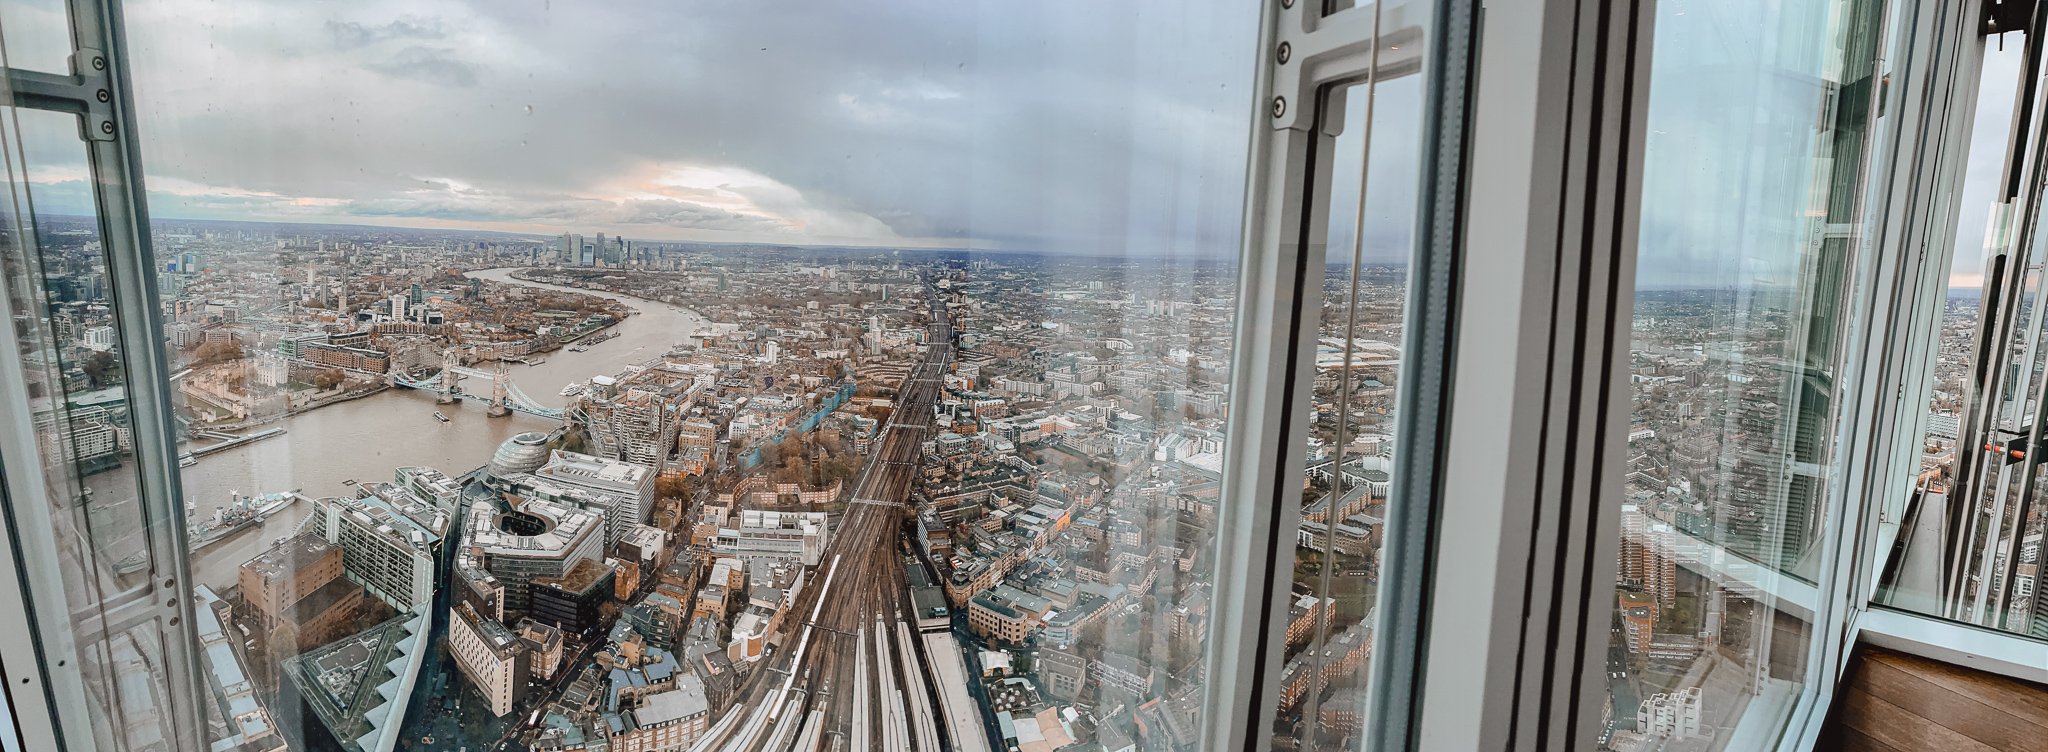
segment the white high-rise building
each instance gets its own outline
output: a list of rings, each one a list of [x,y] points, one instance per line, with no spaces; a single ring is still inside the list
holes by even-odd
[[[502,623],[480,616],[468,602],[458,604],[451,610],[447,643],[462,672],[488,701],[493,715],[501,717],[511,712],[515,702],[523,693],[529,671],[528,654],[518,636]]]
[[[1702,694],[1699,687],[1691,687],[1681,692],[1668,694],[1658,693],[1640,703],[1637,716],[1637,733],[1658,738],[1692,739],[1700,735]]]
[[[374,596],[402,611],[429,605],[439,581],[437,574],[438,551],[450,520],[449,514],[422,500],[413,499],[407,494],[376,495],[364,488],[365,497],[323,499],[323,508],[315,512],[315,526],[323,537],[343,548],[345,575]]]
[[[84,343],[87,348],[95,351],[104,352],[111,351],[116,344],[116,334],[114,328],[107,326],[94,326],[86,329],[84,333]]]
[[[615,543],[627,532],[648,519],[654,499],[654,470],[646,465],[557,450],[546,464],[532,473],[516,473],[499,479],[509,492],[524,496],[569,504],[605,515],[606,547]]]

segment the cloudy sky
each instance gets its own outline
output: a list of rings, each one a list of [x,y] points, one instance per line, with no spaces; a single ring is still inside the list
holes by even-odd
[[[1256,26],[1253,3],[793,1],[770,4],[688,0],[128,0],[131,52],[152,210],[156,217],[270,220],[617,234],[632,238],[943,247],[1225,258],[1237,253]],[[1804,13],[1826,3],[1673,0],[1657,19],[1638,284],[1645,286],[1765,286],[1796,278],[1816,186],[1816,118],[1827,98],[1818,81],[1830,67]],[[1412,77],[1380,86],[1366,224],[1368,261],[1405,258],[1413,222],[1420,102]],[[39,210],[89,212],[82,152],[65,117],[21,116]],[[12,0],[6,27],[7,56],[16,66],[58,69],[66,53],[59,0]],[[1959,226],[1955,284],[1976,284],[1990,185],[2003,151],[1974,153]],[[1332,201],[1332,245],[1347,245],[1357,187],[1357,127],[1340,143]],[[1977,143],[1999,143],[2010,106],[1991,101],[1977,120]],[[2016,76],[2017,46],[1988,62],[1987,80]],[[1352,96],[1350,123],[1362,122],[1363,96]]]
[[[1178,3],[713,2],[694,0],[128,0],[130,46],[152,210],[159,217],[250,219],[619,234],[634,238],[948,246],[1099,253],[1231,255],[1236,251],[1256,21],[1252,4],[1217,4],[1195,13]],[[78,146],[25,122],[39,211],[77,210],[84,194]],[[8,52],[17,65],[52,68],[64,50],[38,44],[33,10],[8,29]]]
[[[1973,128],[1967,175],[1960,201],[1951,287],[1978,287],[1982,284],[1985,254],[1983,244],[1988,228],[1989,213],[1998,189],[1998,179],[2004,165],[2006,140],[2010,129],[2016,82],[2021,77],[2022,49],[2019,35],[2011,35],[2002,51],[1994,44],[1987,49],[1977,112]]]

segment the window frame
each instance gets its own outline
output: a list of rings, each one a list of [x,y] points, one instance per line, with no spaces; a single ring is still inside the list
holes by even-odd
[[[1420,749],[1582,749],[1593,739],[1604,698],[1604,669],[1618,542],[1618,518],[1619,474],[1600,472],[1624,454],[1628,420],[1626,368],[1652,32],[1651,15],[1638,5],[1579,0],[1541,0],[1488,6],[1484,26],[1514,31],[1483,35],[1468,188],[1471,206],[1495,208],[1467,216],[1454,383],[1458,406],[1451,419],[1447,453],[1465,464],[1446,478],[1440,515],[1461,521],[1458,535],[1439,535],[1423,688]]]
[[[1323,303],[1335,129],[1344,97],[1331,87],[1368,80],[1385,69],[1393,76],[1417,75],[1405,62],[1375,56],[1376,41],[1397,51],[1409,26],[1374,27],[1406,12],[1426,18],[1424,51],[1417,63],[1424,78],[1424,154],[1397,409],[1396,472],[1388,504],[1364,738],[1371,749],[1413,749],[1417,741],[1422,658],[1442,464],[1458,261],[1464,202],[1465,129],[1476,40],[1476,4],[1443,0],[1411,0],[1386,9],[1363,3],[1327,14],[1313,0],[1264,0],[1247,180],[1228,430],[1224,448],[1224,500],[1218,514],[1214,612],[1221,615],[1204,650],[1208,676],[1200,738],[1204,749],[1267,748],[1278,695],[1302,492],[1300,474],[1306,451],[1299,415],[1313,397],[1313,361]]]
[[[1895,69],[1887,76],[1895,90],[1886,97],[1898,107],[1884,187],[1886,202],[1875,254],[1880,265],[1871,282],[1892,293],[1876,296],[1866,316],[1873,338],[1865,357],[1872,374],[1858,398],[1872,413],[1847,492],[1864,503],[1844,506],[1859,516],[1844,522],[1857,545],[1834,560],[1844,584],[1832,593],[1845,602],[1839,654],[1827,679],[1838,682],[1847,668],[1847,652],[1860,642],[2030,681],[2048,682],[2048,641],[1910,611],[1875,601],[1884,570],[1891,562],[1904,520],[1886,516],[1907,513],[1913,501],[1906,479],[1915,476],[1932,384],[1930,361],[1938,342],[1959,221],[1975,221],[1961,215],[1961,184],[1968,161],[1988,38],[1982,28],[1985,7],[1978,3],[1947,4],[1925,0],[1895,0]],[[1825,707],[1801,729],[1805,749],[1817,740]]]
[[[162,324],[148,229],[149,225],[125,51],[126,41],[120,0],[68,0],[67,17],[73,51],[69,74],[7,68],[5,74],[13,108],[74,114],[87,155],[126,386],[139,487],[137,500],[152,570],[147,581],[102,603],[98,634],[105,635],[107,623],[128,626],[154,621],[159,625],[166,736],[180,749],[207,749],[203,677],[187,546]],[[36,499],[36,503],[16,505],[12,542],[21,570],[0,573],[19,577],[22,617],[33,625],[7,641],[7,665],[34,665],[45,683],[41,692],[47,711],[22,713],[25,704],[10,695],[28,748],[93,749],[97,743],[80,676],[74,671],[51,671],[45,660],[78,666],[74,617],[67,609],[55,551],[36,532],[47,529],[46,491],[36,468],[10,462],[5,493],[9,499]],[[6,457],[40,457],[32,427],[25,417],[4,425]],[[0,368],[0,382],[10,389],[26,382],[18,360]],[[9,110],[9,157],[20,153]],[[38,655],[35,663],[16,664],[15,655]],[[27,227],[17,227],[25,243],[34,236]]]

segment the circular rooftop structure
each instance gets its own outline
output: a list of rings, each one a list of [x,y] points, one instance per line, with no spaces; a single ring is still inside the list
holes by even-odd
[[[490,474],[500,477],[517,473],[531,473],[544,465],[548,458],[547,435],[540,432],[523,432],[508,439],[497,449],[489,465]]]

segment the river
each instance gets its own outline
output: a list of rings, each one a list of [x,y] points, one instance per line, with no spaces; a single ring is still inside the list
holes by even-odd
[[[457,405],[437,405],[432,394],[399,389],[298,414],[274,425],[285,427],[286,434],[199,458],[197,465],[180,470],[185,498],[203,516],[229,501],[232,493],[252,494],[295,489],[312,498],[353,493],[345,481],[388,481],[397,466],[428,465],[457,476],[486,463],[497,447],[516,432],[553,429],[558,422],[520,413],[498,419],[485,416],[485,403],[473,399]],[[618,336],[579,353],[563,349],[546,355],[546,362],[533,366],[511,365],[512,382],[534,400],[556,407],[569,401],[558,393],[567,385],[657,357],[707,323],[698,313],[665,303],[609,293],[591,293],[623,302],[640,312],[613,328]],[[194,557],[193,572],[200,582],[220,588],[234,584],[239,565],[294,529],[307,511],[301,506],[276,515],[258,527],[208,547]],[[134,497],[131,459],[121,467],[87,479],[101,501]],[[484,280],[574,292],[589,291],[512,279],[513,269],[493,269],[469,273]],[[128,539],[141,542],[131,534],[110,548],[121,550]],[[445,424],[432,417],[438,409],[451,419]]]

